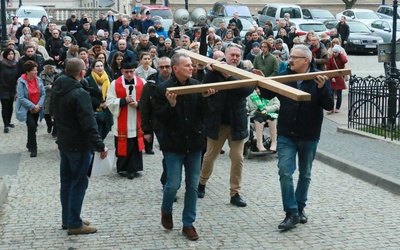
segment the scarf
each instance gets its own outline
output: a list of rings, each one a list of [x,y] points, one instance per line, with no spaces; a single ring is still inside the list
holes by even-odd
[[[107,93],[110,86],[110,83],[109,78],[106,72],[104,70],[102,74],[103,75],[99,75],[93,71],[92,70],[91,74],[96,83],[100,86],[101,86],[102,97],[102,101],[105,101],[106,99]]]
[[[10,61],[11,60],[6,59],[8,58],[3,58],[2,62],[4,63],[8,66],[10,66],[14,67],[18,64],[17,63],[15,59]]]
[[[319,47],[316,47],[311,50],[312,52],[313,57],[316,58],[317,58],[317,55],[316,54],[319,49]]]

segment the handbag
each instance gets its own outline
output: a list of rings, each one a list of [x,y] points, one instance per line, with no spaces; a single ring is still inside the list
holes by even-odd
[[[99,123],[103,123],[105,120],[105,112],[103,111],[98,111],[94,113],[95,115],[96,122],[99,124]]]
[[[344,75],[346,76],[343,76],[344,81],[349,81],[349,75]],[[334,58],[333,60],[337,69],[339,69],[339,68]]]

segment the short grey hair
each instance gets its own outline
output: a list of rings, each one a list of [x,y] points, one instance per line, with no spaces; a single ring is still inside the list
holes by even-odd
[[[312,59],[312,53],[310,49],[305,45],[304,44],[301,44],[293,46],[292,50],[295,49],[301,50],[303,54],[303,56],[307,57],[311,63]]]
[[[180,58],[185,57],[185,58],[189,57],[189,56],[183,53],[177,53],[173,55],[171,59],[171,66],[175,66],[179,65],[180,61]]]

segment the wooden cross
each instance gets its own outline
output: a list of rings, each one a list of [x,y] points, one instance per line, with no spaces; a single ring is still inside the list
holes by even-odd
[[[207,65],[207,63],[212,63],[212,69],[237,77],[243,80],[213,83],[201,85],[189,86],[184,86],[167,88],[167,92],[174,93],[178,95],[206,92],[210,88],[217,90],[224,90],[244,87],[255,86],[267,89],[292,99],[298,101],[311,101],[311,96],[310,94],[283,84],[281,83],[303,80],[308,80],[315,79],[317,75],[324,75],[330,78],[338,76],[351,75],[351,70],[347,69],[341,69],[329,71],[324,71],[308,73],[269,77],[263,77],[227,64],[224,64],[218,61],[201,55],[197,53],[182,49],[177,51],[179,53],[183,53],[187,55],[195,62],[202,65]]]

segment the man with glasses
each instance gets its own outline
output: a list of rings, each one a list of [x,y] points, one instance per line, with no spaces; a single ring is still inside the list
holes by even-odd
[[[107,105],[114,118],[113,132],[117,158],[117,171],[122,177],[126,177],[129,179],[133,179],[141,176],[138,172],[143,170],[143,157],[142,152],[144,148],[144,144],[143,131],[141,127],[141,117],[139,107],[140,99],[145,81],[134,74],[137,67],[137,63],[130,60],[130,58],[124,58],[121,64],[122,77],[121,76],[112,82],[107,94]]]
[[[248,136],[248,124],[246,102],[246,97],[254,91],[254,87],[244,87],[242,88],[219,91],[215,94],[209,97],[209,111],[206,117],[206,122],[207,150],[204,156],[198,189],[198,197],[203,198],[205,194],[205,186],[213,171],[214,163],[220,152],[226,140],[228,140],[230,148],[231,169],[230,174],[230,203],[240,207],[245,207],[247,204],[240,195],[242,178],[244,141]],[[241,52],[241,46],[234,43],[230,43],[225,50],[225,57],[224,61],[229,65],[236,67],[240,64]],[[208,73],[204,76],[203,84],[238,80],[238,78],[212,70],[212,64]]]
[[[98,131],[96,121],[93,114],[91,99],[89,95],[83,88],[80,82],[85,77],[85,64],[81,59],[75,58],[71,58],[66,61],[65,66],[65,75],[61,75],[54,83],[52,93],[52,102],[51,106],[54,112],[54,116],[58,133],[57,143],[60,153],[60,172],[61,188],[60,193],[62,209],[62,229],[68,229],[68,234],[89,234],[97,232],[97,228],[88,226],[90,223],[86,220],[82,220],[81,215],[82,206],[88,184],[87,174],[92,157],[92,149],[100,152],[100,156],[103,160],[107,155],[108,150],[103,143]]]
[[[328,59],[328,54],[327,50],[323,44],[321,43],[318,35],[312,35],[311,38],[311,44],[310,49],[312,52],[312,53],[317,69],[324,71],[326,70],[326,66]]]
[[[157,86],[171,78],[172,69],[171,66],[171,59],[167,57],[161,57],[158,61],[157,73],[152,74],[147,78],[147,82],[143,88],[141,99],[141,123],[144,134],[144,139],[150,143],[152,143],[154,139],[153,136],[153,131],[156,136],[159,143],[161,139],[161,131],[162,125],[156,120],[155,115],[155,101],[154,96]],[[162,162],[163,171],[160,180],[163,187],[166,183],[167,179],[167,175],[165,163],[165,159],[163,159]]]
[[[311,173],[312,163],[314,159],[320,135],[323,118],[323,109],[330,110],[333,106],[333,98],[330,92],[328,77],[319,74],[314,80],[294,81],[285,84],[291,87],[299,89],[311,95],[311,101],[306,101],[298,102],[268,90],[260,88],[262,97],[269,100],[276,96],[280,99],[280,106],[278,122],[278,164],[283,205],[286,216],[282,223],[279,224],[278,229],[287,230],[292,228],[299,223],[307,223],[308,219],[304,211],[306,204],[308,191],[311,179]],[[308,47],[304,45],[295,45],[292,49],[289,61],[289,68],[280,74],[285,75],[299,74],[318,71],[312,62],[312,53]],[[296,169],[296,158],[298,158],[299,175],[296,190],[294,189],[293,178],[293,174]]]

